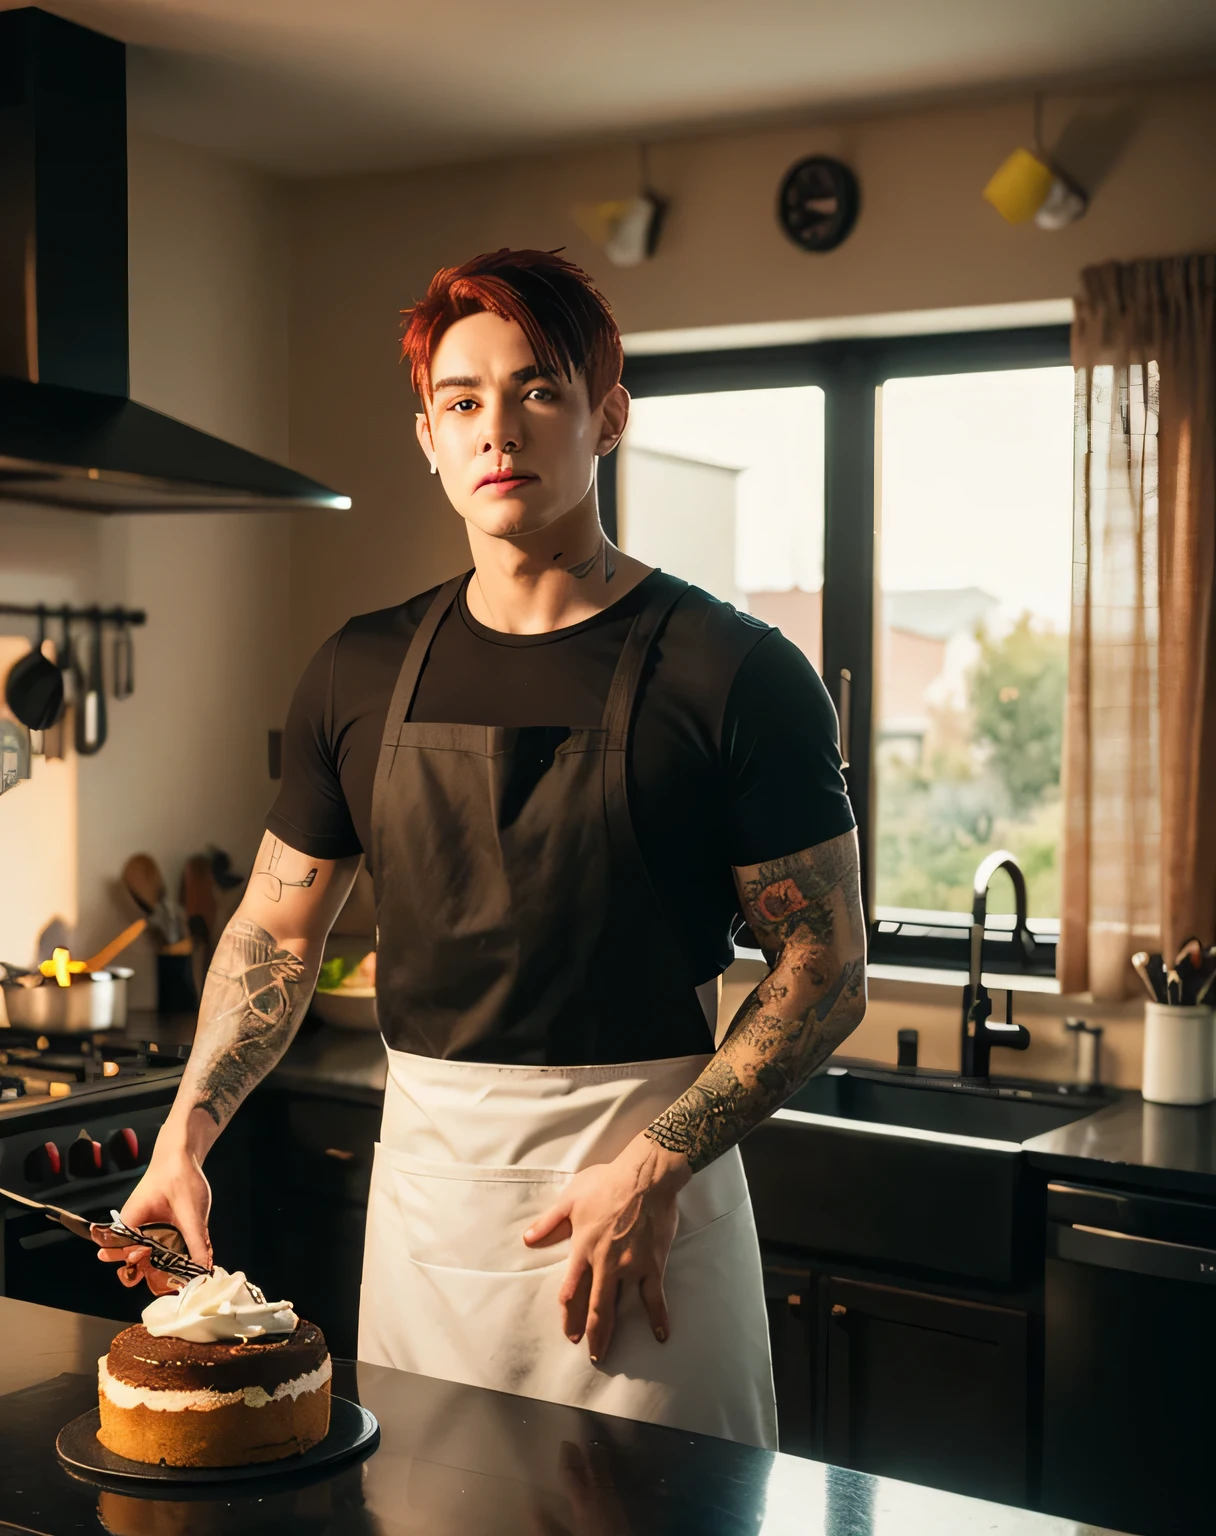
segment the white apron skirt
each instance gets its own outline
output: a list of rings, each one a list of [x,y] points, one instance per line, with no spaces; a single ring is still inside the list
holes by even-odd
[[[602,1364],[592,1365],[585,1340],[573,1346],[563,1334],[558,1296],[570,1250],[570,1240],[531,1250],[522,1232],[554,1202],[574,1172],[612,1159],[696,1080],[708,1056],[590,1067],[534,1067],[442,1060],[389,1049],[384,1114],[371,1180],[359,1326],[358,1359],[447,1380],[661,1424],[776,1450],[776,1414],[758,1242],[740,1154],[735,1148],[694,1176],[678,1197],[679,1224],[664,1275],[671,1334],[662,1345],[654,1337],[635,1286],[623,1290],[610,1347]]]

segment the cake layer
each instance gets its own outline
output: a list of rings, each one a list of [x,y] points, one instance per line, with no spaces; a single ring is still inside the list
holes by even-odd
[[[292,1333],[226,1343],[197,1343],[169,1336],[153,1338],[141,1323],[118,1334],[111,1344],[107,1362],[109,1374],[119,1382],[160,1391],[230,1393],[258,1386],[270,1397],[278,1386],[316,1371],[329,1356],[323,1335],[317,1326],[301,1319]]]
[[[219,1392],[207,1389],[181,1390],[134,1386],[111,1376],[105,1356],[99,1359],[99,1387],[116,1406],[123,1407],[144,1406],[154,1411],[173,1413],[188,1410],[209,1411],[225,1405],[242,1402],[250,1408],[262,1407],[275,1400],[317,1391],[331,1381],[332,1363],[328,1356],[316,1370],[279,1384],[271,1393],[256,1385],[229,1392]]]
[[[141,1403],[123,1407],[109,1398],[103,1386],[99,1394],[100,1422],[97,1439],[111,1452],[137,1462],[185,1467],[226,1467],[278,1460],[303,1453],[323,1440],[328,1431],[330,1404],[328,1379],[319,1388],[294,1396],[289,1393],[252,1408],[242,1399],[206,1409],[186,1408],[178,1412],[158,1411]]]

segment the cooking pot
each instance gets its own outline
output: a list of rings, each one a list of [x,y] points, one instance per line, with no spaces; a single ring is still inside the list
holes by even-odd
[[[76,976],[69,987],[61,987],[53,978],[44,978],[39,985],[27,987],[9,979],[0,983],[4,1014],[11,1028],[50,1034],[87,1033],[125,1025],[127,1017],[127,998],[128,982],[135,972],[123,966]]]

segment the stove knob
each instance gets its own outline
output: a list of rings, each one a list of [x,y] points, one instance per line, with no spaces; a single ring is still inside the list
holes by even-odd
[[[31,1184],[37,1185],[61,1174],[62,1164],[59,1148],[54,1142],[49,1141],[32,1150],[26,1158],[24,1168],[26,1180]]]
[[[90,1138],[83,1130],[79,1137],[69,1146],[67,1159],[69,1173],[76,1177],[86,1177],[98,1175],[103,1170],[103,1151],[100,1143]]]
[[[140,1165],[142,1158],[138,1138],[134,1129],[130,1127],[123,1127],[110,1138],[109,1145],[110,1156],[117,1167],[121,1169],[132,1169]]]

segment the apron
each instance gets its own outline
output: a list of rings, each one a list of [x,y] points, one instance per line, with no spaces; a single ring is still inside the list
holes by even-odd
[[[384,1112],[370,1190],[359,1326],[359,1359],[452,1381],[667,1425],[776,1449],[776,1416],[759,1250],[741,1158],[736,1148],[694,1176],[678,1197],[679,1224],[664,1276],[672,1327],[666,1343],[655,1341],[635,1286],[623,1291],[610,1350],[599,1366],[563,1335],[557,1298],[569,1254],[570,1240],[530,1250],[521,1237],[579,1169],[610,1160],[690,1086],[707,1062],[712,1043],[692,977],[681,967],[634,835],[625,789],[629,728],[656,637],[686,584],[661,575],[626,638],[598,729],[505,728],[406,720],[430,643],[465,578],[442,587],[409,647],[390,703],[373,793],[372,856],[378,927],[378,1013],[389,1059]],[[682,1052],[662,1060],[636,1059],[660,1023]]]

